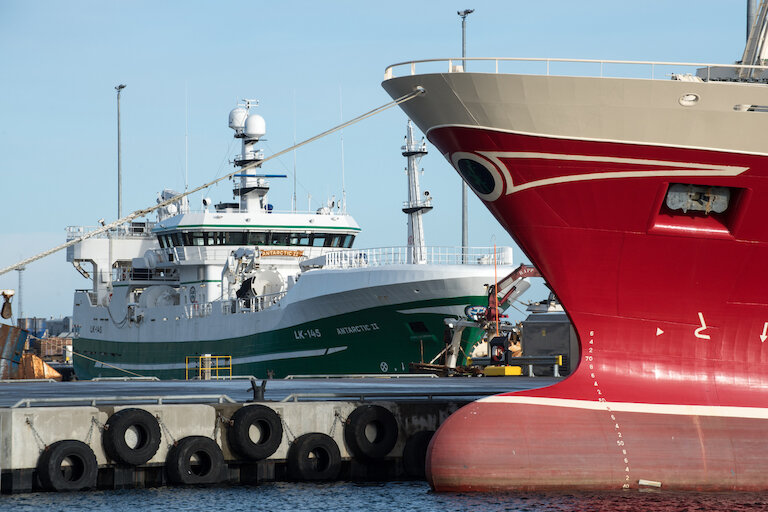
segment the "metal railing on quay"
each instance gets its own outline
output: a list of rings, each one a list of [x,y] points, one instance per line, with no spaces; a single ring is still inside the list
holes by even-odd
[[[339,393],[293,393],[280,400],[280,402],[297,402],[302,399],[330,399],[334,400],[349,399],[355,399],[359,401],[384,400],[400,399],[405,398],[417,398],[431,400],[435,398],[464,398],[471,399],[489,396],[495,393],[469,392],[430,392],[426,391],[424,392],[361,392]]]
[[[283,378],[283,380],[310,379],[366,379],[370,378],[387,379],[420,378],[440,378],[435,374],[428,373],[424,374],[305,374],[289,375]]]
[[[209,402],[214,401],[218,403],[239,403],[225,395],[204,395],[179,395],[157,396],[115,396],[81,397],[39,398],[29,398],[20,400],[9,408],[29,408],[35,406],[50,406],[80,404],[90,405],[94,407],[99,403],[105,404],[120,403],[150,403],[160,405],[167,403],[190,403]]]

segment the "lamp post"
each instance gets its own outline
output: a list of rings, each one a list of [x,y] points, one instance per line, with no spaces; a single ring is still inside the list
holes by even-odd
[[[118,158],[117,162],[118,164],[118,200],[117,204],[118,206],[117,219],[122,218],[122,196],[121,173],[121,134],[120,111],[120,104],[121,92],[127,85],[121,84],[115,87],[117,93],[117,136]]]
[[[461,242],[462,246],[462,263],[467,263],[468,233],[468,222],[467,199],[467,186],[466,182],[462,181],[462,238]],[[466,17],[474,11],[474,9],[466,9],[462,11],[457,11],[457,14],[461,17],[462,33],[462,67],[465,72],[466,70]]]

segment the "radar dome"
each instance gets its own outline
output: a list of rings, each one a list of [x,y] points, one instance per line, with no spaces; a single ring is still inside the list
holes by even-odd
[[[259,115],[255,114],[250,114],[245,121],[244,132],[247,137],[254,138],[259,138],[266,134],[266,129],[265,122],[264,118]]]
[[[237,107],[230,112],[229,117],[229,127],[239,133],[243,131],[248,113],[246,109],[242,107]]]

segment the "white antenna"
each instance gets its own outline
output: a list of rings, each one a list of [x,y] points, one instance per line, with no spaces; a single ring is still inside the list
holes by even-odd
[[[340,130],[341,144],[341,160],[342,182],[342,213],[346,213],[346,208],[347,204],[346,201],[345,178],[345,166],[344,149],[343,130]],[[340,118],[343,122],[343,103],[342,90],[341,85],[339,85],[340,103]]]

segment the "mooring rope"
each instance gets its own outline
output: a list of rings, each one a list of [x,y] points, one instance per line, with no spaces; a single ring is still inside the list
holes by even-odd
[[[76,356],[84,358],[114,369],[124,372],[137,377],[145,377],[145,376],[110,364],[79,353],[72,350],[71,352],[73,356]],[[46,339],[41,338],[34,335],[28,332],[27,338],[36,340],[42,344]],[[20,359],[17,363],[20,363]]]
[[[70,240],[65,243],[9,266],[0,270],[1,275],[25,266],[30,263],[39,260],[82,241],[113,229],[136,218],[143,217],[152,212],[177,201],[187,196],[209,187],[219,182],[232,177],[236,174],[246,171],[324,137],[382,112],[392,107],[408,101],[426,92],[422,87],[417,87],[415,90],[394,100],[323,132],[256,162],[252,163],[205,184],[161,202],[154,206],[138,210],[109,224],[104,225],[75,239]]]

